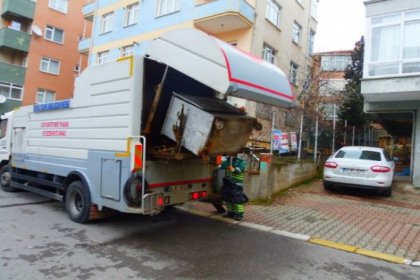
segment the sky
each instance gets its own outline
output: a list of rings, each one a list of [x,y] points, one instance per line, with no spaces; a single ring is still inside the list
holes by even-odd
[[[355,44],[365,33],[365,8],[363,4],[364,0],[319,0],[317,14],[317,18],[318,22],[315,40],[315,44],[314,48],[315,52],[343,50],[352,50]]]

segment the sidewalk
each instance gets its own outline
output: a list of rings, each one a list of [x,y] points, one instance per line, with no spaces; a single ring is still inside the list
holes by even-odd
[[[385,198],[365,191],[353,190],[340,190],[332,192],[323,191],[322,180],[316,180],[308,184],[290,190],[275,198],[271,205],[259,205],[247,204],[245,212],[245,218],[243,222],[255,224],[278,230],[310,236],[314,243],[325,245],[339,243],[355,250],[387,254],[415,261],[420,261],[420,190],[414,188],[406,183],[395,183],[392,198]],[[186,205],[186,209],[204,212],[208,215],[216,215],[214,209],[211,204],[202,202],[194,202]],[[317,238],[320,242],[315,242]]]

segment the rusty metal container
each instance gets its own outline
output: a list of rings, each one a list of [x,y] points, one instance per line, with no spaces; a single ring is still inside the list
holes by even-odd
[[[256,119],[247,115],[247,114],[223,100],[212,98],[184,95],[174,93],[162,128],[162,134],[176,142],[180,142],[181,146],[198,156],[206,155],[227,154],[231,154],[238,153],[247,143],[254,126]]]

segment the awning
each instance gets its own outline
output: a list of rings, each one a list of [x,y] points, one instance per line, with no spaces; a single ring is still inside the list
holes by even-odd
[[[294,96],[289,82],[285,74],[278,68],[272,64],[244,52],[218,39],[196,29],[181,29],[168,32],[160,36],[151,43],[146,51],[146,55],[173,68],[223,94],[242,98],[276,106],[290,107],[294,105]]]

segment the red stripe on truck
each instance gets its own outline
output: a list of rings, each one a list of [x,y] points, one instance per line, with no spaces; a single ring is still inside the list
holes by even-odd
[[[149,184],[149,187],[152,188],[164,187],[168,186],[179,185],[191,184],[202,183],[212,182],[214,179],[213,177],[209,178],[200,179],[188,180],[176,181],[170,182],[152,183]]]

